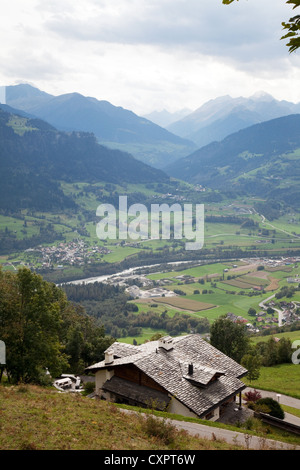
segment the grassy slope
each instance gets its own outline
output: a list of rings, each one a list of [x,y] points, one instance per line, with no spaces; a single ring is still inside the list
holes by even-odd
[[[124,414],[114,406],[106,402],[92,400],[78,395],[60,394],[54,391],[33,386],[5,387],[0,385],[0,450],[165,450],[214,450],[221,449],[226,450],[238,448],[222,442],[200,439],[190,436],[185,432],[178,432],[165,423],[159,424],[159,431],[163,431],[162,437],[154,436],[155,427],[153,423],[147,426],[143,417]]]
[[[299,364],[280,364],[275,366],[269,367],[261,367],[260,371],[260,375],[259,379],[250,382],[245,379],[245,383],[252,388],[265,390],[268,391],[272,391],[294,397],[300,399],[300,373],[299,375],[300,368]]]
[[[244,382],[253,388],[267,390],[291,396],[292,397],[300,399],[300,368],[299,364],[280,364],[272,367],[262,367],[260,370],[260,376],[258,380],[250,382],[245,378]],[[274,336],[280,338],[284,337],[290,339],[291,343],[300,340],[300,331],[296,330],[296,331],[281,333],[276,333]],[[260,342],[266,342],[273,336],[267,335],[265,336],[259,336],[250,338],[252,343],[256,344]]]
[[[263,438],[268,434],[268,438],[298,444],[297,437],[270,428],[266,429],[257,421],[251,429],[210,422],[159,412],[154,413],[162,417],[163,421],[159,421],[150,413],[146,418],[138,412],[143,411],[129,406],[138,413],[132,414],[123,413],[119,407],[104,401],[92,400],[77,394],[60,394],[53,389],[22,385],[6,387],[0,385],[0,450],[107,450],[111,451],[122,450],[137,451],[142,450],[159,451],[178,450],[243,450],[239,447],[215,439],[209,440],[195,437],[188,434],[184,431],[177,431],[167,419],[184,420],[212,426],[212,436],[214,427],[226,428],[233,431],[257,435]]]

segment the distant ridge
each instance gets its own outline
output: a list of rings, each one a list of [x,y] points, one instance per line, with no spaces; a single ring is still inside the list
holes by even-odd
[[[263,92],[258,92],[248,98],[241,97],[237,98],[233,98],[228,95],[219,97],[208,101],[192,113],[180,120],[168,126],[168,130],[184,138],[192,140],[197,144],[199,148],[214,141],[221,141],[227,136],[237,131],[258,123],[300,112],[300,103],[296,104],[286,101],[279,101],[273,98],[270,94]]]
[[[48,123],[39,119],[30,119],[26,117],[10,113],[2,109],[6,105],[0,105],[0,171],[2,179],[0,189],[0,209],[9,210],[19,210],[23,208],[33,208],[46,211],[56,209],[74,208],[76,204],[72,198],[65,195],[60,187],[60,182],[84,182],[88,183],[107,182],[122,184],[122,182],[140,183],[155,182],[166,182],[169,178],[160,170],[155,169],[137,160],[133,156],[120,151],[107,148],[98,144],[94,135],[90,133],[78,132],[69,133],[58,131]]]
[[[162,127],[166,128],[175,122],[182,119],[191,113],[193,111],[186,109],[185,109],[172,113],[166,110],[159,111],[155,111],[143,116],[147,119]]]
[[[174,134],[146,119],[138,116],[131,111],[115,106],[104,100],[100,101],[91,97],[86,97],[78,93],[70,93],[57,96],[51,95],[29,85],[6,86],[6,104],[14,108],[19,109],[42,119],[48,122],[59,130],[68,131],[81,131],[94,133],[99,142],[113,148],[118,148],[133,154],[138,159],[155,167],[160,168],[185,155],[196,149],[195,144]]]
[[[205,186],[227,192],[234,192],[247,195],[258,195],[266,198],[270,197],[277,201],[282,200],[294,207],[300,208],[300,191],[299,187],[300,169],[300,114],[295,114],[267,121],[244,129],[230,135],[220,142],[214,142],[201,148],[195,152],[167,167],[166,172],[171,176],[185,180],[192,183],[198,183]]]

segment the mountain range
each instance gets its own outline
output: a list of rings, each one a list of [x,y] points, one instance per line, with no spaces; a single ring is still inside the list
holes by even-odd
[[[155,124],[149,120],[139,116],[129,110],[115,106],[106,101],[84,96],[78,93],[70,93],[57,96],[52,95],[26,84],[6,87],[6,104],[13,108],[21,110],[35,117],[42,119],[61,131],[80,131],[94,133],[99,143],[112,148],[116,148],[130,153],[138,159],[157,168],[161,168],[181,157],[185,156],[197,148],[194,143],[182,138]]]
[[[65,132],[56,130],[52,125],[39,119],[33,119],[8,112],[8,105],[0,106],[0,172],[1,176],[0,197],[0,209],[17,211],[24,208],[42,210],[48,210],[65,209],[76,205],[73,199],[65,195],[60,186],[60,182],[83,182],[88,183],[109,182],[121,184],[125,182],[134,183],[165,182],[169,180],[165,173],[135,159],[132,155],[100,145],[93,134],[85,132]]]
[[[207,102],[190,114],[168,126],[168,130],[184,138],[191,140],[196,143],[198,148],[206,145],[214,141],[220,141],[229,135],[237,131],[258,123],[285,116],[292,114],[300,113],[300,103],[296,104],[286,101],[280,101],[275,99],[270,95],[264,92],[259,92],[248,98],[241,97],[237,98],[233,98],[229,96],[222,96]]]
[[[30,85],[6,86],[6,104],[29,117],[42,119],[61,131],[80,131],[93,133],[99,142],[107,147],[122,150],[133,155],[137,159],[156,168],[162,169],[166,168],[200,148],[214,141],[220,142],[229,135],[247,127],[276,118],[293,114],[300,113],[300,104],[277,100],[267,93],[259,92],[248,98],[243,97],[233,98],[229,96],[223,96],[210,100],[191,113],[187,108],[175,113],[170,113],[165,110],[149,114],[145,117],[141,117],[129,110],[113,105],[107,101],[84,96],[78,93],[70,93],[54,96]]]
[[[60,189],[60,181],[79,182],[136,182],[140,183],[168,181],[169,176],[222,191],[245,195],[257,195],[264,198],[277,198],[294,207],[298,205],[300,192],[297,188],[300,175],[300,114],[290,114],[300,106],[286,101],[278,101],[264,93],[257,94],[248,99],[240,98],[221,97],[208,102],[196,111],[171,126],[182,125],[192,134],[199,124],[206,140],[219,132],[219,137],[212,142],[199,148],[185,147],[184,158],[179,158],[175,151],[171,159],[159,160],[164,171],[144,163],[128,153],[99,144],[99,133],[109,139],[115,138],[114,146],[124,145],[127,138],[148,152],[163,135],[173,135],[150,121],[139,117],[130,111],[115,107],[106,101],[100,101],[74,93],[55,97],[26,84],[6,88],[6,105],[1,105],[0,171],[3,176],[0,192],[2,207],[15,208],[38,205],[42,200],[47,207],[46,189],[51,196],[48,205],[74,204],[73,200],[67,201],[65,195]],[[168,142],[169,150],[176,144]],[[226,132],[230,134],[224,138],[220,137]],[[45,120],[35,117],[45,115]],[[254,120],[259,120],[257,124],[250,124]],[[243,129],[233,131],[236,126]]]

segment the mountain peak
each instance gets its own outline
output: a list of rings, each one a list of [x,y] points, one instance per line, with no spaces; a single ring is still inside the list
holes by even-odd
[[[254,100],[269,101],[273,101],[274,99],[274,97],[268,93],[263,91],[256,91],[252,96],[251,94],[250,99]]]
[[[34,108],[42,103],[46,103],[53,97],[52,95],[40,90],[29,84],[20,84],[13,86],[5,86],[6,96],[6,104],[18,109],[31,113],[34,109]]]

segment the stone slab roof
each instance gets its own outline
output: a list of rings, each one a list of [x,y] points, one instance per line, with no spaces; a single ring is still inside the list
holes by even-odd
[[[113,368],[130,364],[134,365],[166,390],[166,392],[177,399],[200,417],[208,413],[208,412],[245,388],[245,386],[239,379],[247,373],[246,369],[202,339],[200,335],[195,334],[172,338],[173,349],[169,350],[164,349],[159,341],[148,342],[140,346],[125,345],[117,342],[110,346],[107,351],[113,353],[115,360],[108,366]],[[108,368],[104,360],[88,368],[89,372]],[[189,374],[188,364],[193,364],[193,375]]]

